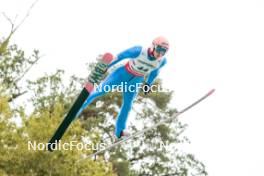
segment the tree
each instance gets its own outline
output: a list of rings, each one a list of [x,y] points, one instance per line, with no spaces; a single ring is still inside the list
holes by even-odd
[[[25,56],[25,52],[17,47],[17,45],[10,45],[6,50],[5,54],[0,61],[0,83],[2,86],[0,90],[3,94],[3,91],[9,97],[8,101],[10,102],[14,100],[27,92],[21,85],[21,81],[24,77],[30,70],[38,61],[40,59],[39,52],[38,50],[34,50],[32,56],[30,57]]]
[[[25,115],[23,108],[17,109],[17,112],[12,112],[8,104],[7,98],[1,96],[0,113],[1,111],[0,131],[1,129],[0,138],[0,171],[5,174],[10,175],[78,175],[95,175],[99,176],[110,175],[114,175],[112,168],[110,163],[106,163],[103,161],[99,161],[95,162],[91,160],[86,160],[77,164],[76,162],[85,151],[80,151],[76,150],[66,151],[61,150],[52,152],[53,153],[43,150],[35,150],[29,147],[29,142],[39,144],[47,141],[57,126],[55,122],[59,122],[62,116],[65,112],[62,105],[59,102],[55,104],[52,112],[49,108],[47,108],[32,114],[29,117]],[[80,123],[75,122],[64,139],[66,140],[73,140],[81,142],[81,136],[86,135],[86,131],[82,129]],[[22,123],[19,127],[10,121],[10,119],[15,113],[19,113],[17,115],[22,118]],[[50,113],[52,113],[52,117],[51,119]]]
[[[115,175],[111,163],[100,160],[96,162],[90,159],[77,162],[84,154],[88,154],[92,151],[86,150],[57,150],[53,152],[49,152],[45,150],[45,144],[55,130],[67,111],[72,100],[73,95],[75,91],[75,86],[72,82],[64,88],[61,77],[63,72],[59,70],[54,74],[50,75],[46,75],[34,81],[28,81],[28,90],[29,94],[34,96],[30,98],[33,106],[32,113],[26,114],[25,110],[27,107],[9,107],[11,98],[9,93],[13,91],[13,87],[9,86],[11,81],[13,84],[15,79],[21,77],[21,73],[17,72],[12,73],[11,68],[23,70],[21,65],[31,62],[28,58],[17,57],[17,50],[13,50],[9,48],[10,56],[7,63],[3,59],[1,63],[2,68],[10,68],[5,71],[1,70],[2,74],[1,79],[4,84],[0,85],[0,173],[2,175],[37,175],[41,176],[52,175],[85,175],[89,176],[96,175],[96,176]],[[72,141],[76,141],[76,143],[82,143],[82,136],[90,136],[82,127],[80,122],[76,121],[69,130],[60,143]],[[17,117],[22,121],[18,123],[13,119]],[[18,85],[16,91],[21,92],[21,87]],[[34,144],[41,147],[34,148]],[[8,82],[4,80],[13,80]],[[13,68],[11,65],[15,65]]]

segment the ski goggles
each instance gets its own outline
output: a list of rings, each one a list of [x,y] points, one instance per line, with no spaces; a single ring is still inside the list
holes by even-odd
[[[160,54],[165,55],[165,54],[167,51],[167,49],[163,47],[159,46],[156,46],[155,49],[156,52]]]

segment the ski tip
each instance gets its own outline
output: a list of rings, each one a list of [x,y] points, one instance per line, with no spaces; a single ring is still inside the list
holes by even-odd
[[[86,90],[90,93],[91,93],[94,87],[92,83],[89,82],[84,85],[84,86]]]
[[[208,96],[214,93],[215,91],[215,89],[211,89],[207,94]]]
[[[112,61],[114,57],[111,53],[108,52],[104,54],[102,58],[103,62],[108,64]]]

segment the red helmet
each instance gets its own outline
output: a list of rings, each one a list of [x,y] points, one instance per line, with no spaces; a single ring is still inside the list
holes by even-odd
[[[154,52],[154,50],[155,50],[160,53],[163,53],[163,56],[169,49],[169,44],[168,40],[164,37],[160,37],[162,36],[155,38],[152,43],[152,52]]]
[[[164,37],[160,36],[160,37],[155,38],[152,43],[154,47],[159,46],[167,49],[168,51],[169,47],[169,43],[168,40]]]

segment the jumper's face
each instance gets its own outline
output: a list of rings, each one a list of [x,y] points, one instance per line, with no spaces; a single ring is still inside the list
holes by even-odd
[[[154,49],[154,52],[153,53],[154,57],[158,59],[162,57],[166,54],[167,50],[167,48],[164,48],[160,46],[156,46]]]

